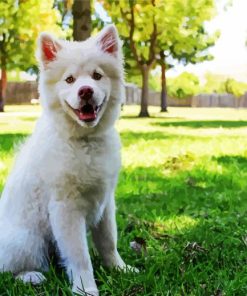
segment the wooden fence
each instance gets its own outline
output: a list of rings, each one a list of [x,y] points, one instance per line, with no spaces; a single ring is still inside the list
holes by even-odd
[[[23,83],[15,82],[10,82],[7,84],[6,99],[6,104],[25,104],[30,103],[32,99],[38,99],[37,82],[33,81],[30,81],[26,82],[21,82]]]
[[[243,97],[237,98],[230,94],[202,94],[195,96],[183,99],[170,98],[170,97],[167,98],[168,106],[185,107],[218,107],[241,108],[247,108],[247,91]],[[126,85],[126,105],[136,104],[140,104],[141,90],[134,85]],[[160,92],[154,92],[150,91],[149,98],[149,105],[154,106],[160,106]]]
[[[131,84],[127,84],[126,87],[126,104],[129,105],[133,105],[140,104],[141,96],[141,89],[136,86]],[[192,98],[181,99],[171,98],[168,97],[168,106],[169,106],[190,107],[192,102]],[[152,106],[161,106],[160,102],[161,98],[159,97],[161,96],[159,92],[155,92],[151,91],[149,93],[149,105]]]
[[[247,91],[242,97],[238,98],[234,97],[233,95],[227,94],[204,94],[198,95],[192,98],[192,101],[191,106],[194,107],[220,107],[241,108],[247,108]]]
[[[192,97],[184,99],[177,99],[168,97],[168,106],[191,107],[220,107],[243,108],[247,108],[247,92],[245,95],[239,98],[235,98],[235,97],[229,94],[202,94]],[[9,82],[8,84],[6,96],[6,104],[25,104],[30,103],[32,99],[38,99],[37,82],[25,82],[21,83],[13,82]],[[126,105],[133,105],[140,104],[141,90],[137,86],[130,84],[126,84]],[[150,91],[149,100],[149,105],[154,106],[160,106],[160,93]]]

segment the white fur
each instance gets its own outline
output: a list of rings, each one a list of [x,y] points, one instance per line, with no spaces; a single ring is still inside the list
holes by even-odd
[[[34,285],[38,285],[45,281],[46,281],[46,279],[42,273],[38,272],[20,272],[16,277],[16,279],[18,279],[24,282],[25,283],[30,283]]]
[[[43,112],[32,135],[23,146],[16,160],[14,168],[8,179],[0,201],[0,267],[2,271],[11,271],[25,281],[31,276],[30,282],[37,280],[36,274],[31,272],[48,270],[49,258],[49,248],[50,242],[57,245],[62,260],[75,291],[84,290],[94,295],[99,295],[94,279],[92,266],[88,250],[86,235],[87,229],[91,228],[95,244],[106,265],[123,269],[127,268],[117,251],[117,232],[115,218],[115,212],[114,191],[120,166],[120,142],[119,137],[113,125],[119,114],[120,107],[124,97],[122,56],[115,26],[108,26],[95,37],[91,38],[84,42],[70,42],[58,40],[47,34],[40,35],[38,54],[41,69],[39,87]],[[74,108],[78,108],[78,88],[87,85],[93,88],[95,101],[99,104],[106,100],[96,120],[88,123],[80,121],[68,105]],[[55,50],[56,59],[46,62],[42,48],[43,40],[48,40]],[[115,42],[114,53],[105,51],[109,46],[109,40],[103,39],[106,35],[110,37],[110,42]],[[104,75],[100,81],[92,80],[92,73],[96,70]],[[72,85],[65,82],[66,77],[71,74],[75,76],[76,80]],[[108,44],[102,45],[103,40]]]

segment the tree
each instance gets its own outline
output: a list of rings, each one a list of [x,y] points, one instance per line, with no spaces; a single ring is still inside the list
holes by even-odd
[[[133,58],[140,72],[141,72],[142,80],[141,108],[139,116],[144,117],[149,116],[148,109],[148,98],[149,92],[148,83],[150,71],[154,64],[155,60],[155,49],[158,35],[165,29],[162,22],[162,16],[161,11],[155,0],[139,2],[133,0],[125,1],[127,0],[113,1],[101,0],[102,3],[112,19],[117,25],[121,37],[129,40],[127,42]]]
[[[157,43],[157,50],[159,53],[157,60],[161,67],[161,112],[167,112],[167,102],[166,95],[167,97],[166,82],[166,69],[171,67],[172,65],[171,61],[178,63],[179,62],[184,64],[193,63],[193,64],[214,58],[207,52],[208,48],[214,45],[219,35],[218,31],[211,35],[204,29],[205,21],[209,21],[215,14],[215,4],[213,0],[196,0],[186,1],[178,0],[174,1],[166,2],[164,7],[166,18],[166,29],[159,37]],[[167,63],[169,59],[171,63]]]
[[[99,14],[94,9],[93,0],[61,0],[54,0],[54,6],[59,12],[61,16],[61,21],[60,25],[66,32],[66,38],[70,40],[71,39],[78,41],[83,41],[90,37],[92,31],[96,29],[96,31],[100,31],[103,27],[104,23]]]
[[[73,39],[77,41],[81,41],[85,40],[90,37],[92,28],[91,15],[91,9],[90,0],[74,0],[73,7],[72,5],[73,23]]]
[[[166,111],[166,70],[173,65],[167,62],[167,57],[171,57],[174,60],[185,62],[198,62],[212,57],[204,53],[208,47],[214,44],[216,36],[210,36],[205,32],[204,25],[205,21],[211,19],[214,14],[214,0],[193,0],[189,1],[179,0],[159,0],[145,1],[141,2],[132,0],[126,1],[127,0],[113,1],[101,0],[105,8],[113,20],[117,25],[121,36],[125,41],[129,48],[137,66],[142,75],[142,86],[141,109],[140,116],[148,116],[148,85],[149,73],[157,61],[160,65],[162,70],[162,89],[161,94],[162,110]]]
[[[51,0],[44,1],[34,0],[27,1],[23,0],[16,1],[12,0],[0,1],[0,64],[1,70],[0,93],[0,111],[4,112],[4,100],[7,83],[7,71],[15,69],[27,70],[36,63],[34,55],[37,37],[40,32],[48,30],[58,33],[60,32],[59,28],[56,24],[58,17],[57,10],[52,9],[53,1]]]
[[[167,112],[167,87],[166,74],[167,64],[165,58],[166,58],[164,50],[160,50],[160,58],[158,61],[161,67],[161,112]]]

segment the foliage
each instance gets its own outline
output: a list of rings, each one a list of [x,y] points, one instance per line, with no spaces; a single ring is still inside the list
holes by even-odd
[[[247,83],[239,82],[233,79],[227,79],[225,83],[225,88],[227,93],[234,95],[236,97],[240,97],[244,95],[247,91]]]
[[[174,1],[164,2],[164,8],[167,21],[166,28],[158,38],[157,47],[159,51],[157,61],[161,68],[161,112],[167,112],[167,93],[166,70],[174,66],[174,62],[179,62],[184,64],[193,63],[193,64],[207,60],[211,60],[213,57],[208,52],[208,48],[214,45],[219,35],[219,31],[209,35],[205,28],[205,21],[209,21],[215,14],[215,4],[213,0],[192,0],[188,3],[187,1],[176,0],[178,1]],[[188,95],[186,94],[175,94],[183,97]],[[199,12],[203,9],[203,13]]]
[[[43,1],[36,0],[22,1],[7,0],[0,2],[0,57],[6,59],[6,65],[7,70],[17,69],[26,70],[35,64],[36,64],[34,55],[36,44],[37,35],[42,31],[48,31],[60,34],[60,28],[55,24],[59,19],[58,12],[54,9],[52,9],[53,4],[53,0]],[[1,65],[1,67],[5,65]]]
[[[72,39],[72,28],[73,24],[72,11],[73,0],[55,0],[52,2],[54,2],[53,6],[57,11],[60,15],[59,20],[57,23],[62,30],[63,30],[65,34],[65,38],[69,40]]]
[[[125,106],[118,128],[123,142],[123,166],[117,190],[119,245],[120,252],[127,263],[137,267],[142,271],[138,274],[124,273],[104,269],[97,255],[92,251],[93,263],[97,280],[102,296],[161,295],[247,295],[246,235],[247,223],[247,200],[246,196],[247,186],[247,111],[230,109],[201,108],[199,117],[197,108],[170,108],[168,116],[161,116],[158,108],[149,108],[153,118],[139,120],[134,117],[139,108]],[[5,181],[13,160],[15,142],[21,140],[33,129],[34,121],[37,116],[37,107],[15,106],[6,106],[6,116],[0,118],[1,129],[0,154],[0,192]],[[48,281],[38,288],[16,282],[11,274],[0,275],[0,295],[51,295],[72,296],[68,281],[61,271],[52,269],[47,275]],[[146,242],[146,251],[139,253],[132,250],[129,245],[137,236]],[[19,116],[15,116],[17,111],[21,112]]]
[[[117,25],[121,36],[124,40],[124,51],[127,58],[126,63],[126,68],[129,78],[135,80],[136,71],[141,71],[143,79],[142,84],[142,101],[141,105],[143,108],[143,101],[147,94],[147,83],[144,77],[144,72],[148,73],[154,66],[156,62],[162,65],[163,78],[161,80],[163,93],[166,85],[165,80],[165,63],[167,70],[176,60],[185,64],[199,62],[212,59],[212,57],[208,52],[208,48],[214,44],[219,35],[219,31],[210,35],[205,29],[205,22],[210,20],[215,14],[215,2],[212,0],[196,0],[188,1],[178,0],[172,1],[162,0],[144,1],[141,3],[137,1],[113,1],[101,0],[105,8],[113,20]]]
[[[161,81],[160,76],[157,72],[156,69],[155,71],[151,71],[151,74],[149,80],[149,87],[151,90],[160,92],[161,90]]]
[[[160,75],[158,74],[156,70],[155,71],[151,71],[149,79],[149,88],[154,91],[160,91],[161,87],[160,82]],[[126,73],[126,81],[130,83],[134,83],[136,85],[140,88],[142,87],[142,80],[140,75],[139,74],[133,75],[129,75],[129,73]]]
[[[209,73],[205,74],[205,81],[203,85],[198,77],[194,74],[186,72],[183,73],[175,77],[168,77],[167,80],[168,96],[176,98],[184,98],[199,94],[201,93],[208,94],[216,93],[223,94],[227,93],[232,94],[236,97],[239,97],[243,95],[247,92],[247,84],[236,80],[232,78],[228,78],[225,76]],[[149,88],[154,91],[160,92],[161,88],[160,81],[160,74],[159,76],[156,68],[155,70],[150,72]],[[134,75],[127,79],[128,82],[135,83],[139,87],[141,87],[141,77],[138,75]]]
[[[224,83],[227,78],[225,76],[214,74],[209,72],[205,74],[205,82],[202,87],[201,89],[202,93],[209,93],[207,94],[214,93],[225,93],[225,88]]]
[[[184,72],[178,76],[177,77],[168,79],[167,82],[168,93],[170,97],[179,98],[184,98],[192,96],[198,93],[200,89],[200,84],[199,80],[197,76],[191,73],[185,72]]]
[[[58,11],[61,17],[61,21],[58,25],[62,28],[66,35],[66,39],[71,40],[72,40],[73,26],[73,17],[72,12],[73,0],[54,0],[54,6]],[[97,9],[97,0],[91,0],[91,14],[92,30],[92,34],[97,33],[104,27],[105,23],[102,17]]]
[[[215,15],[215,2],[212,0],[195,0],[187,1],[178,0],[174,1],[161,1],[165,15],[165,29],[158,38],[158,50],[164,52],[165,58],[170,57],[172,61],[176,60],[181,62],[184,64],[201,62],[205,60],[209,60],[213,58],[207,51],[209,47],[213,46],[219,35],[218,31],[213,34],[208,33],[205,28],[205,22],[211,20]]]
[[[226,76],[218,75],[210,73],[207,73],[205,76],[206,80],[205,84],[201,87],[201,92],[206,93],[228,93],[234,95],[235,97],[239,97],[243,95],[247,92],[247,84],[243,82],[240,82],[232,78],[227,78]]]
[[[102,0],[101,1],[112,19],[116,24],[120,34],[125,40],[125,52],[130,58],[128,64],[129,68],[134,68],[134,70],[138,69],[142,76],[142,84],[141,107],[140,116],[149,116],[148,111],[148,87],[149,73],[153,66],[155,61],[156,48],[158,35],[162,33],[165,29],[165,23],[164,21],[165,15],[161,5],[165,1],[145,1],[141,3],[132,0],[127,2],[123,0],[117,1],[118,2]]]

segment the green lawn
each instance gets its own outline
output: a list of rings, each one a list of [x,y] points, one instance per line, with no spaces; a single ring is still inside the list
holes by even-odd
[[[153,117],[149,119],[138,119],[133,116],[138,113],[139,107],[125,107],[118,125],[123,144],[123,168],[120,176],[117,194],[119,237],[119,250],[126,262],[141,269],[140,274],[124,274],[114,271],[104,270],[96,254],[92,251],[93,262],[98,285],[102,296],[111,295],[127,296],[142,295],[150,296],[159,295],[213,295],[217,296],[230,295],[247,296],[247,110],[170,108],[169,113],[160,115],[158,108],[149,108]],[[24,139],[33,129],[35,120],[39,114],[40,107],[14,106],[6,108],[7,112],[0,117],[0,192],[12,164],[15,144]],[[35,289],[15,281],[11,275],[7,274],[0,276],[0,295],[50,295],[72,295],[65,277],[61,271],[50,271],[47,283]],[[140,254],[130,248],[130,241],[143,241],[143,250]]]

